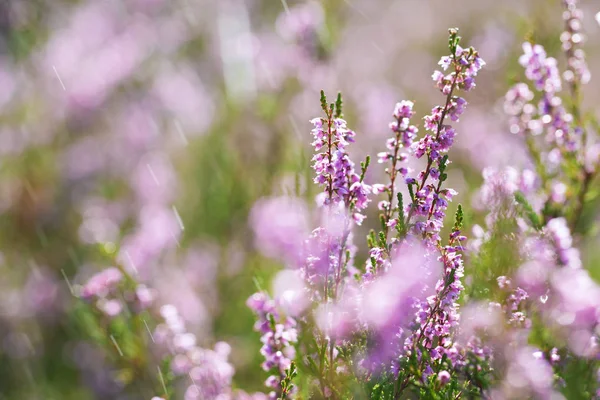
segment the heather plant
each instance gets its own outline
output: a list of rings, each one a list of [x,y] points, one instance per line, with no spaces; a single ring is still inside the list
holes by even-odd
[[[120,357],[124,385],[143,377],[154,381],[157,398],[172,398],[183,392],[186,399],[264,398],[277,399],[310,398],[370,398],[374,399],[425,398],[590,398],[597,395],[600,288],[586,272],[575,241],[590,229],[583,220],[595,195],[593,184],[598,167],[598,153],[591,134],[599,125],[594,116],[582,109],[581,87],[591,80],[582,46],[581,13],[574,0],[564,1],[565,32],[560,37],[568,65],[561,77],[556,58],[549,57],[541,45],[526,41],[520,61],[526,80],[515,84],[506,95],[505,110],[509,117],[511,134],[519,135],[528,149],[532,167],[521,171],[509,166],[502,170],[486,170],[478,196],[479,208],[485,212],[485,225],[474,225],[472,243],[465,247],[465,209],[458,203],[451,219],[446,214],[457,191],[447,186],[453,145],[458,138],[459,122],[468,102],[461,95],[474,89],[476,76],[486,64],[473,47],[462,47],[458,29],[449,29],[448,55],[441,58],[432,78],[444,101],[425,116],[419,130],[414,101],[402,100],[395,105],[389,127],[391,135],[377,159],[386,180],[374,183],[370,156],[357,166],[350,157],[357,134],[347,126],[341,93],[331,104],[322,90],[320,101],[322,116],[312,119],[313,183],[320,189],[311,208],[299,197],[269,197],[256,202],[250,217],[258,249],[287,267],[276,279],[275,295],[260,287],[246,302],[256,316],[255,329],[260,335],[265,394],[249,395],[232,387],[233,366],[229,362],[230,346],[218,341],[213,348],[201,347],[172,304],[155,304],[155,290],[136,282],[135,274],[122,267],[105,269],[78,289],[78,295],[93,308],[96,321],[115,333],[109,336]],[[379,211],[378,227],[369,231],[364,249],[355,236],[367,218],[370,203]],[[145,336],[146,350],[133,346],[120,347],[132,333]],[[420,160],[421,166],[417,172],[409,166],[411,159]],[[494,259],[498,252],[506,253],[503,260]],[[130,333],[122,324],[132,324]]]
[[[146,112],[134,107],[126,108],[128,137],[98,152],[105,165],[83,171],[73,167],[85,149],[69,148],[69,180],[87,178],[92,184],[72,187],[73,196],[83,193],[75,236],[85,244],[69,254],[77,272],[61,271],[71,295],[64,303],[67,320],[57,328],[72,338],[63,351],[95,398],[171,400],[230,399],[523,399],[600,398],[600,287],[584,248],[595,245],[600,145],[597,141],[600,121],[582,98],[591,78],[584,49],[583,13],[576,0],[562,0],[564,29],[559,38],[563,55],[554,54],[532,39],[523,43],[518,63],[522,69],[503,99],[507,123],[505,136],[527,151],[523,167],[508,159],[504,168],[485,168],[480,187],[469,202],[469,188],[459,180],[463,166],[457,142],[473,140],[466,133],[467,101],[476,104],[480,71],[487,69],[479,50],[465,45],[456,27],[448,30],[447,50],[431,76],[438,101],[431,109],[418,98],[389,103],[389,127],[386,140],[358,127],[355,96],[328,98],[322,89],[319,97],[309,76],[332,80],[323,67],[329,57],[335,57],[335,26],[339,2],[313,2],[285,8],[277,20],[277,32],[291,44],[284,48],[261,33],[249,35],[246,8],[218,4],[224,16],[219,23],[227,108],[215,128],[202,141],[196,179],[199,189],[190,191],[188,208],[203,207],[186,226],[174,203],[180,181],[175,176],[177,152],[165,149],[173,144],[157,133],[150,140],[131,126],[155,132],[156,126],[145,119]],[[188,142],[181,128],[203,130],[206,122],[192,111],[196,107],[213,115],[209,100],[195,98],[186,78],[171,85],[168,72],[152,86],[156,96],[170,105],[179,137]],[[140,18],[136,29],[124,36],[121,45],[131,51],[130,68],[102,84],[77,80],[65,112],[73,118],[81,105],[95,110],[134,67],[146,53],[126,47],[144,32],[145,18]],[[39,271],[25,289],[38,311],[57,296],[51,278]],[[287,99],[287,90],[301,84],[320,114],[300,125],[285,108],[303,107],[303,101]],[[22,360],[39,351],[27,335],[11,336],[2,345]],[[310,156],[279,131],[280,124],[296,130],[302,142],[311,145]],[[175,49],[180,28],[165,18],[165,39]],[[256,74],[256,80],[236,78],[239,65]],[[365,136],[377,150],[361,159]],[[243,102],[255,95],[256,115],[244,108]],[[107,192],[105,199],[93,198],[95,184]],[[254,135],[272,124],[273,138]],[[108,22],[91,27],[112,35]],[[104,169],[121,184],[105,184]],[[193,246],[211,234],[216,243]],[[30,398],[55,398],[39,390]],[[289,154],[302,159],[290,166]],[[26,326],[29,320],[16,320],[9,323]],[[244,134],[231,135],[239,124]],[[275,71],[264,67],[275,59]],[[169,286],[169,274],[179,277]],[[57,70],[73,67],[63,62]],[[223,319],[236,328],[223,327]],[[85,398],[77,392],[68,398]]]

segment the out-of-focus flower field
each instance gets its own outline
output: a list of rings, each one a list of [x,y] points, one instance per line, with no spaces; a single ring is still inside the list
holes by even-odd
[[[464,207],[463,233],[471,250],[484,240],[489,195],[479,190],[496,170],[511,174],[532,165],[527,145],[505,112],[505,93],[525,76],[519,62],[524,42],[541,43],[563,71],[568,63],[561,47],[564,5],[552,0],[2,0],[0,12],[0,400],[153,399],[226,399],[192,387],[217,373],[232,391],[266,392],[261,336],[254,328],[256,311],[266,324],[272,323],[249,298],[263,289],[276,298],[287,299],[286,314],[297,315],[308,306],[296,295],[303,286],[282,260],[299,236],[315,228],[314,219],[301,217],[315,209],[321,189],[313,183],[312,119],[324,115],[319,102],[321,89],[334,101],[337,93],[343,93],[344,118],[357,135],[348,152],[357,165],[369,154],[373,159],[364,179],[369,185],[387,178],[375,155],[385,150],[397,101],[414,101],[413,123],[419,125],[434,105],[444,101],[430,77],[440,57],[448,53],[448,28],[459,27],[464,47],[474,46],[486,64],[477,77],[477,88],[464,95],[470,105],[454,127],[458,133],[449,156],[447,184],[458,192],[449,207],[443,238],[449,235],[458,202]],[[499,290],[495,279],[519,267],[510,246],[500,239],[486,257],[465,256],[466,299],[483,299]],[[600,115],[600,2],[581,0],[586,59],[592,80],[581,87],[582,109]],[[592,192],[573,235],[585,270],[600,284],[598,201]],[[186,325],[174,348],[206,348],[192,373],[177,356],[164,365],[165,355],[152,349],[166,329],[162,317],[170,328]],[[375,197],[363,223],[354,230],[355,265],[360,271],[371,256],[364,240],[370,229],[381,229]],[[300,398],[345,398],[328,387],[308,394],[300,389]],[[408,166],[417,172],[424,167],[423,160],[408,160]],[[125,282],[126,290],[113,292],[110,280]],[[400,287],[415,276],[406,270],[398,278]],[[376,304],[380,289],[366,292]],[[552,187],[559,200],[566,188]],[[408,205],[408,190],[401,188]]]

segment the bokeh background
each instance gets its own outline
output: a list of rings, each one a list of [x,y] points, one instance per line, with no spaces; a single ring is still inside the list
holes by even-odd
[[[476,193],[484,167],[525,166],[528,162],[521,139],[509,133],[502,99],[509,85],[523,76],[518,61],[524,39],[540,43],[564,65],[559,36],[563,28],[560,0],[321,0],[1,0],[0,13],[0,399],[67,399],[122,398],[107,355],[92,343],[70,289],[116,261],[136,270],[141,281],[158,290],[160,304],[174,303],[202,344],[226,339],[233,347],[234,385],[248,391],[260,390],[265,377],[260,369],[259,338],[252,330],[253,318],[244,301],[260,286],[267,288],[281,265],[260,255],[255,248],[248,216],[257,199],[272,195],[297,195],[312,203],[314,193],[310,169],[310,119],[320,115],[319,91],[344,94],[345,116],[358,138],[350,153],[356,161],[383,150],[394,104],[401,99],[414,100],[419,118],[442,101],[430,78],[439,58],[447,53],[447,28],[459,26],[464,44],[475,46],[487,63],[473,91],[467,94],[468,110],[457,126],[459,136],[452,152],[449,185],[460,192],[459,201],[466,205],[469,224],[479,220]],[[596,71],[600,71],[600,27],[593,17],[600,9],[598,1],[583,1],[586,50],[593,81],[584,89],[586,106],[591,109],[600,102]],[[600,277],[600,255],[597,236],[585,243],[584,259],[595,277]],[[375,163],[367,179],[370,184],[382,178],[382,168]],[[378,221],[373,211],[365,229]]]

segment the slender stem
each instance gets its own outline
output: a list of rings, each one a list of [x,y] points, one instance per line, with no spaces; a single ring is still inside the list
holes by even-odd
[[[441,117],[437,127],[436,136],[435,140],[437,141],[439,137],[443,123],[448,112],[453,93],[456,86],[456,81],[460,71],[460,67],[456,67],[455,72],[449,93],[448,93],[444,107],[442,111]],[[428,153],[428,160],[424,175],[422,180],[418,186],[416,193],[423,189],[428,178],[429,177],[431,168],[434,161]],[[407,227],[411,218],[414,214],[415,204],[413,203],[409,211],[406,221]]]
[[[594,173],[589,171],[584,171],[584,175],[582,184],[577,196],[576,202],[575,209],[573,213],[573,218],[570,225],[571,232],[574,232],[582,215],[585,203],[585,196],[594,177]]]
[[[397,174],[397,170],[398,154],[400,146],[400,131],[396,131],[396,142],[394,148],[394,154],[392,159],[391,168],[389,172],[390,180],[390,186],[388,191],[388,208],[384,212],[384,218],[385,226],[383,227],[384,231],[384,235],[387,243],[388,239],[389,229],[388,223],[392,217],[393,211],[392,204],[394,199],[395,189],[395,181]],[[403,211],[398,209],[399,217],[404,218]],[[397,119],[399,128],[401,120]]]

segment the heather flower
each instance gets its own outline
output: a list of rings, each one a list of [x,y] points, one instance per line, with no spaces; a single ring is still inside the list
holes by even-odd
[[[377,347],[372,350],[374,359],[381,363],[388,361],[397,353],[398,340],[397,335],[408,327],[413,322],[416,304],[426,303],[435,297],[435,286],[442,274],[442,265],[436,258],[435,253],[428,251],[423,245],[417,243],[405,243],[395,249],[392,264],[387,272],[382,273],[365,287],[361,296],[362,300],[360,317],[376,334]]]
[[[443,386],[447,384],[450,380],[451,376],[449,372],[444,370],[443,370],[439,372],[437,378],[438,382]]]
[[[383,201],[379,203],[379,209],[383,211],[382,217],[383,223],[386,227],[384,234],[386,243],[388,239],[389,228],[395,229],[400,219],[404,220],[404,211],[399,203],[396,207],[392,206],[397,196],[397,190],[396,186],[398,174],[400,174],[404,180],[409,172],[409,169],[398,164],[407,161],[408,155],[400,150],[405,149],[409,151],[418,132],[417,127],[410,124],[410,119],[414,114],[413,108],[415,103],[405,100],[396,104],[393,114],[395,121],[390,124],[390,128],[394,135],[393,137],[387,140],[386,145],[387,151],[378,154],[380,163],[385,163],[389,161],[389,166],[384,170],[389,179],[389,184],[377,184],[372,186],[372,190],[374,194],[383,193],[387,193],[387,200]],[[371,252],[379,255],[375,258],[376,262],[367,267],[367,273],[373,273],[372,268],[377,269],[384,261],[380,257],[381,250],[371,249]]]
[[[108,295],[116,288],[123,278],[123,274],[116,267],[110,267],[98,273],[89,279],[87,283],[81,288],[81,296],[85,299],[106,297]]]
[[[583,12],[577,8],[578,0],[562,0],[565,7],[563,14],[563,20],[565,23],[565,30],[560,37],[562,43],[562,47],[567,56],[567,62],[568,68],[563,75],[565,81],[575,85],[588,83],[590,79],[590,73],[586,64],[584,52],[581,48],[585,40],[585,36],[582,32],[583,18]]]
[[[348,129],[346,123],[343,119],[334,117],[332,109],[328,111],[326,104],[324,108],[327,114],[327,118],[316,118],[310,121],[315,125],[312,133],[315,139],[312,144],[316,153],[313,157],[313,168],[316,174],[314,182],[323,188],[326,195],[323,205],[328,206],[342,205],[353,214],[354,221],[359,225],[363,219],[360,212],[365,209],[369,202],[368,196],[371,191],[371,187],[363,182],[363,177],[356,173],[354,168],[355,164],[350,159],[346,151],[348,144],[354,141],[355,132]]]
[[[542,133],[542,125],[541,121],[535,119],[536,113],[536,107],[530,103],[533,99],[534,95],[525,83],[517,83],[505,94],[504,110],[506,114],[510,116],[509,122],[510,124],[510,132],[514,134],[527,134],[538,135]]]
[[[530,396],[534,398],[540,399],[551,398],[553,391],[553,373],[552,368],[548,362],[542,358],[538,358],[534,356],[537,350],[529,347],[522,347],[517,349],[511,354],[510,361],[502,387],[502,390],[507,398],[526,398]]]
[[[319,32],[323,25],[325,20],[323,7],[318,1],[310,1],[294,7],[291,7],[288,12],[281,13],[276,22],[276,28],[278,33],[287,41],[295,42],[303,52],[310,56],[314,57],[318,56],[319,44]]]
[[[261,365],[264,371],[272,373],[265,382],[265,386],[275,389],[270,397],[277,398],[281,395],[284,389],[283,382],[295,356],[295,350],[294,345],[298,340],[298,334],[296,330],[296,322],[293,318],[287,317],[282,320],[278,309],[274,301],[269,298],[264,292],[257,292],[248,299],[247,304],[250,309],[258,316],[254,329],[262,333],[261,341],[263,344],[260,351],[265,360]]]
[[[579,144],[579,131],[572,129],[573,116],[566,111],[558,94],[562,90],[562,85],[556,59],[547,56],[544,48],[540,45],[533,45],[527,42],[523,46],[524,53],[518,60],[525,69],[525,76],[532,81],[536,90],[541,92],[542,96],[538,103],[537,110],[538,119],[532,119],[534,114],[529,105],[525,104],[521,110],[517,110],[516,118],[522,122],[512,123],[511,131],[518,132],[527,130],[535,134],[541,133],[542,126],[546,130],[549,143],[557,145],[563,152],[572,152],[578,149]],[[517,98],[516,93],[507,94],[507,99]],[[531,96],[527,93],[523,93],[527,97]],[[509,109],[515,109],[509,105]],[[510,90],[514,92],[515,88]]]
[[[452,126],[445,124],[445,116],[450,116],[451,120],[457,121],[465,109],[466,101],[454,94],[455,90],[461,90],[468,91],[474,87],[474,78],[485,63],[474,48],[464,49],[460,46],[456,30],[450,30],[450,48],[452,55],[444,57],[440,60],[440,64],[445,71],[452,66],[453,71],[445,76],[437,70],[433,76],[436,86],[446,97],[446,105],[433,107],[431,114],[424,117],[424,125],[428,133],[411,147],[416,158],[427,156],[427,167],[418,174],[417,178],[408,177],[404,180],[414,192],[407,219],[408,223],[413,216],[419,219],[414,225],[413,231],[431,239],[433,243],[440,240],[439,236],[448,203],[456,193],[453,189],[441,189],[442,184],[447,178],[445,171],[449,163],[447,154],[453,144],[456,132]],[[427,183],[429,177],[433,182]]]
[[[309,233],[308,222],[308,212],[304,203],[299,199],[284,197],[260,199],[254,206],[250,215],[250,222],[255,234],[255,242],[260,251],[267,256],[281,259],[295,268],[301,264],[302,260],[304,243]]]
[[[554,246],[559,264],[570,268],[577,269],[581,268],[581,262],[578,249],[572,247],[572,239],[570,231],[564,218],[556,218],[549,221],[546,226],[547,233],[551,241]]]
[[[170,368],[174,375],[179,376],[188,374],[192,380],[193,384],[187,388],[184,398],[188,400],[205,399],[217,399],[221,396],[230,392],[234,368],[227,360],[230,350],[229,345],[223,342],[216,343],[213,350],[198,347],[195,335],[186,331],[185,323],[175,306],[167,304],[160,307],[160,314],[163,320],[156,328],[152,337],[163,353],[163,358],[170,361]]]

